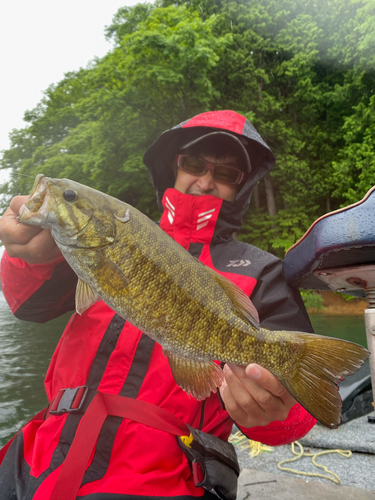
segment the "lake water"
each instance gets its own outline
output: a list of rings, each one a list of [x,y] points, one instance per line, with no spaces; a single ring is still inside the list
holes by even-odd
[[[45,324],[36,324],[19,320],[13,316],[1,292],[0,293],[0,447],[20,428],[21,424],[25,423],[34,415],[47,406],[47,399],[43,387],[44,377],[49,363],[60,336],[71,314],[69,314]]]
[[[49,362],[63,330],[71,314],[69,314],[45,324],[37,324],[20,321],[13,316],[1,292],[0,293],[0,446],[5,444],[10,437],[25,423],[48,404],[44,391],[43,381]],[[342,316],[312,315],[311,319],[316,332],[319,333],[354,341],[366,346],[366,337],[363,317],[359,316]]]

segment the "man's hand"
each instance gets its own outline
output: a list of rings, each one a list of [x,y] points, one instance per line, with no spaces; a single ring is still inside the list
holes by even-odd
[[[10,257],[18,257],[30,264],[40,263],[52,263],[61,257],[61,253],[51,235],[50,231],[39,227],[31,226],[19,223],[17,218],[21,208],[28,198],[28,196],[17,196],[12,199],[9,207],[0,219],[0,239],[3,243],[7,252]]]
[[[246,428],[258,426],[264,426],[276,420],[281,421],[286,419],[290,410],[297,402],[288,392],[277,378],[267,370],[256,364],[250,364],[246,367],[230,364],[226,364],[224,367],[225,380],[220,388],[220,393],[227,411],[233,420],[239,425]]]

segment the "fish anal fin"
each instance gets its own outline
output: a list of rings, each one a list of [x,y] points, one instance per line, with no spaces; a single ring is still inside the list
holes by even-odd
[[[173,376],[177,384],[186,392],[198,400],[206,399],[212,393],[216,392],[217,388],[221,386],[224,377],[223,372],[218,364],[210,360],[204,361],[181,357],[173,353],[166,351],[165,354],[168,358],[169,364],[171,368]]]
[[[100,299],[100,298],[92,288],[86,283],[79,278],[76,290],[75,300],[75,304],[77,313],[81,315],[81,314],[93,304]]]
[[[303,407],[322,424],[330,428],[337,428],[341,420],[342,401],[337,387],[343,376],[353,373],[361,367],[369,355],[368,350],[357,344],[343,340],[311,334],[294,332],[305,343],[303,355],[299,360],[295,359],[295,371],[293,377],[279,378],[286,388]]]
[[[250,322],[256,329],[260,329],[259,322],[259,318],[258,313],[255,307],[250,299],[237,285],[224,276],[220,274],[211,268],[207,267],[206,269],[210,272],[218,283],[219,283],[244,319]]]

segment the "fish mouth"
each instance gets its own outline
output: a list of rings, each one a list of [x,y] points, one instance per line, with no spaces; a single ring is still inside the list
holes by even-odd
[[[28,199],[21,208],[18,219],[22,223],[39,225],[45,220],[47,212],[46,208],[50,199],[48,187],[48,178],[42,174],[39,174],[36,178],[32,189]]]

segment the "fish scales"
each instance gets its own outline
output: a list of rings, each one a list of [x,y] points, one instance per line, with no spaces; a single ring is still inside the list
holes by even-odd
[[[218,361],[235,363],[243,366],[255,361],[274,373],[294,397],[313,415],[327,427],[336,427],[340,420],[341,402],[336,386],[343,376],[358,369],[368,356],[368,351],[357,344],[302,332],[271,331],[259,326],[255,309],[248,297],[227,279],[206,267],[175,242],[147,217],[126,203],[67,179],[53,179],[38,175],[28,201],[18,219],[23,223],[48,228],[65,258],[79,278],[76,295],[77,312],[81,313],[96,300],[102,299],[115,311],[161,344],[176,381],[186,392],[199,399],[205,399],[221,385],[223,377]]]
[[[202,265],[183,251],[180,256],[170,250],[169,245],[160,245],[158,251],[150,246],[149,228],[135,217],[125,228],[119,227],[118,236],[126,242],[125,230],[134,235],[134,225],[143,236],[136,244],[126,243],[127,251],[131,256],[122,267],[127,278],[126,288],[128,293],[122,294],[120,289],[116,291],[119,298],[119,309],[126,307],[131,310],[127,314],[128,319],[157,340],[160,336],[158,332],[171,336],[168,346],[179,345],[184,338],[184,352],[188,355],[198,355],[206,359],[212,359],[217,352],[217,337],[223,338],[220,357],[228,357],[230,353],[230,338],[235,339],[235,327],[229,324],[227,319],[231,313],[229,306],[221,304],[224,293],[220,286],[215,286],[212,294],[206,292],[211,284],[209,278],[202,273]],[[122,251],[114,253],[110,247],[103,250],[104,255],[117,264],[121,259]],[[100,268],[98,286],[104,290],[111,278]],[[233,314],[233,325],[238,324],[237,335],[243,334],[244,321]],[[165,330],[166,318],[173,324],[173,331]],[[232,352],[236,353],[242,341],[238,339]],[[181,285],[190,280],[189,290],[185,291]],[[201,312],[202,306],[208,309],[203,313]],[[190,262],[183,262],[187,255]],[[152,223],[151,232],[155,229]],[[232,361],[236,361],[234,354]],[[116,225],[122,224],[116,221]],[[143,230],[139,231],[140,226]]]

